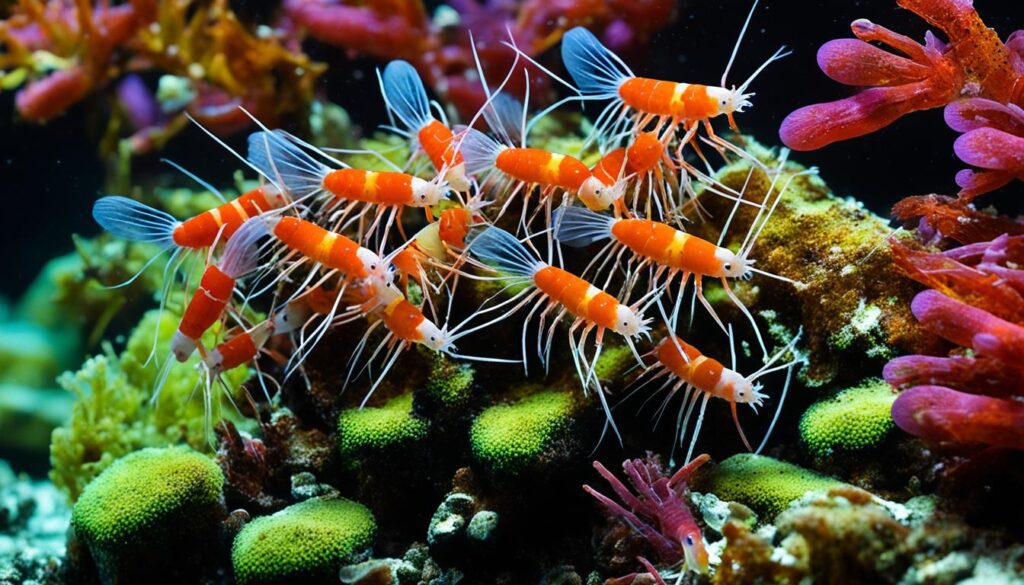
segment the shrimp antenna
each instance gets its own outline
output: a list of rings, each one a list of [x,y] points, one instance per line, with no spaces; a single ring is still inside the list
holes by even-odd
[[[741,43],[747,31],[753,15],[758,5],[759,0],[754,0],[754,1],[739,34],[726,67],[721,78],[720,86],[725,87],[727,79],[738,52]]]
[[[185,116],[211,138],[247,166],[263,177],[277,188],[280,192],[284,193],[288,191],[271,177],[266,174],[218,137],[196,120],[186,111]],[[253,116],[240,106],[238,107],[249,116]]]
[[[205,189],[217,196],[222,203],[226,202],[226,199],[222,193],[215,187],[211,184],[172,160],[165,158],[161,158],[160,162],[167,164],[193,180]]]

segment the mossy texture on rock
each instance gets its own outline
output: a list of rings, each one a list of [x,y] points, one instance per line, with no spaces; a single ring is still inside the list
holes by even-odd
[[[345,410],[338,417],[338,444],[343,460],[350,465],[357,465],[366,458],[388,453],[395,453],[426,438],[430,422],[411,413],[413,396],[409,393],[395,398],[380,407],[374,407]]]
[[[430,408],[453,413],[461,413],[470,402],[472,398],[472,389],[475,373],[472,367],[464,363],[458,363],[438,352],[433,352],[431,369],[429,377],[420,395],[416,397],[417,401],[423,400]]]
[[[232,550],[232,560],[236,581],[241,585],[257,585],[293,583],[335,583],[341,566],[354,561],[371,546],[376,532],[376,524],[371,511],[359,503],[345,499],[323,499],[317,498],[290,506],[272,515],[258,518],[245,526],[235,539]]]
[[[161,313],[155,310],[147,313],[131,335],[123,352],[118,356],[108,344],[103,354],[88,359],[79,371],[65,373],[58,380],[61,386],[75,395],[71,419],[53,433],[50,446],[51,480],[74,501],[89,482],[119,457],[142,448],[186,443],[198,450],[210,449],[205,430],[204,407],[201,400],[192,398],[198,374],[192,363],[174,364],[155,406],[148,405],[158,371],[154,364],[147,362],[155,336],[158,340],[156,352],[163,359],[168,359],[170,339],[177,327],[179,317],[168,309]],[[250,376],[248,368],[239,368],[225,373],[224,380],[233,391]],[[225,400],[214,400],[214,416],[231,416],[235,410],[223,407]],[[214,339],[219,327],[215,326],[204,339],[208,343]]]
[[[797,285],[757,276],[749,282],[734,281],[730,283],[754,314],[768,321],[768,331],[777,342],[784,342],[798,326],[803,328],[804,340],[800,345],[809,349],[809,364],[798,373],[807,385],[820,386],[866,368],[878,368],[893,355],[929,343],[910,313],[909,303],[917,288],[907,279],[897,275],[885,238],[892,232],[886,221],[872,213],[857,201],[834,196],[819,176],[799,176],[793,180],[769,222],[765,224],[752,254],[758,268],[797,281]],[[740,206],[724,244],[737,250],[757,212],[751,206]],[[748,179],[752,164],[742,159],[724,167],[715,175],[724,185],[740,191]],[[754,172],[744,193],[745,199],[762,202],[772,182],[764,172]],[[714,217],[727,217],[733,204],[723,197],[701,196],[701,202]],[[768,166],[778,166],[777,155],[749,139],[749,151]],[[705,222],[694,227],[695,234],[716,242],[721,222]],[[804,167],[788,162],[776,183],[776,190]],[[722,310],[731,311],[731,303],[722,301]]]
[[[761,455],[744,453],[732,456],[721,463],[708,475],[701,477],[698,487],[701,491],[713,493],[722,500],[740,502],[755,510],[762,519],[769,521],[787,508],[790,503],[802,497],[809,491],[823,491],[847,485],[839,481],[792,464]]]
[[[473,422],[470,434],[472,451],[475,458],[492,472],[513,474],[541,466],[545,460],[570,457],[574,451],[570,446],[574,401],[570,392],[544,391],[530,396],[512,404],[493,406],[483,411]]]
[[[216,541],[218,524],[225,514],[222,491],[225,480],[220,468],[209,458],[186,447],[148,448],[128,455],[118,460],[90,483],[73,508],[72,525],[77,536],[86,543],[96,562],[103,582],[142,582],[165,570],[177,575],[194,573],[202,565],[195,560],[209,557],[210,542]]]
[[[894,427],[890,413],[891,407],[896,395],[887,383],[879,379],[872,379],[858,386],[841,391],[833,397],[814,403],[802,416],[799,426],[801,439],[806,448],[816,457],[824,457],[840,451],[855,451],[875,446],[884,439]]]

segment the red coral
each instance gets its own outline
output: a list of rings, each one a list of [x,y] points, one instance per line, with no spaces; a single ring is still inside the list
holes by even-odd
[[[1024,97],[1024,35],[1015,32],[1003,44],[995,32],[984,24],[969,0],[898,0],[897,4],[912,11],[943,32],[948,40],[944,43],[928,32],[924,45],[863,19],[855,21],[851,27],[857,39],[842,39],[826,43],[818,53],[819,66],[830,77],[841,83],[869,88],[851,97],[833,102],[808,106],[794,111],[782,123],[779,135],[785,144],[794,150],[814,150],[835,142],[868,134],[880,129],[911,112],[946,106],[963,97],[980,98],[947,108],[947,119],[955,129],[968,132],[957,141],[957,154],[967,163],[986,169],[980,173],[962,172],[957,178],[962,196],[968,199],[998,187],[1015,177],[1024,176],[1024,137],[998,125],[992,128],[979,127],[976,120],[959,126],[982,108],[992,111],[997,106],[1010,112]],[[896,55],[869,44],[876,41],[902,54]]]
[[[949,196],[933,195],[906,197],[895,205],[892,210],[893,214],[901,220],[922,219],[922,223],[918,228],[918,232],[927,239],[949,238],[963,244],[971,244],[979,242],[987,242],[1003,234],[1024,235],[1024,225],[996,215],[976,210],[970,203],[969,199],[948,197]]]
[[[673,565],[684,559],[689,570],[706,573],[708,565],[708,557],[699,528],[689,506],[687,481],[697,469],[709,459],[709,455],[700,455],[680,469],[670,477],[666,477],[656,461],[638,459],[625,461],[622,468],[636,491],[636,496],[618,479],[599,462],[594,462],[595,469],[610,485],[625,507],[587,485],[582,488],[594,497],[610,515],[624,521],[650,543],[661,562]],[[646,559],[640,558],[641,564],[660,582],[660,575]]]
[[[939,443],[976,444],[1024,450],[1024,405],[1019,400],[1024,394],[1024,271],[1019,268],[1024,262],[1024,237],[1003,235],[989,242],[968,245],[942,253],[928,253],[912,250],[894,241],[893,250],[897,264],[911,277],[938,290],[927,290],[916,296],[910,308],[925,329],[963,348],[948,357],[906,356],[890,361],[883,373],[885,379],[896,387],[912,386],[899,395],[892,408],[893,421],[907,432]]]

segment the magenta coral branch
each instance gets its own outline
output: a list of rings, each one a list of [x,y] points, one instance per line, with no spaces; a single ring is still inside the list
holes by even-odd
[[[892,416],[898,426],[909,433],[935,442],[976,443],[1016,449],[1024,449],[1024,404],[1014,400],[1006,400],[963,393],[940,386],[919,386],[901,393],[892,406]]]

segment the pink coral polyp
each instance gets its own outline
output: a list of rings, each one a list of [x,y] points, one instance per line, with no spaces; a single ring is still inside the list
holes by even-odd
[[[1024,449],[1024,405],[1020,402],[964,393],[940,386],[918,386],[902,393],[893,404],[892,417],[899,427],[912,434],[938,443],[981,444],[1016,449]]]

